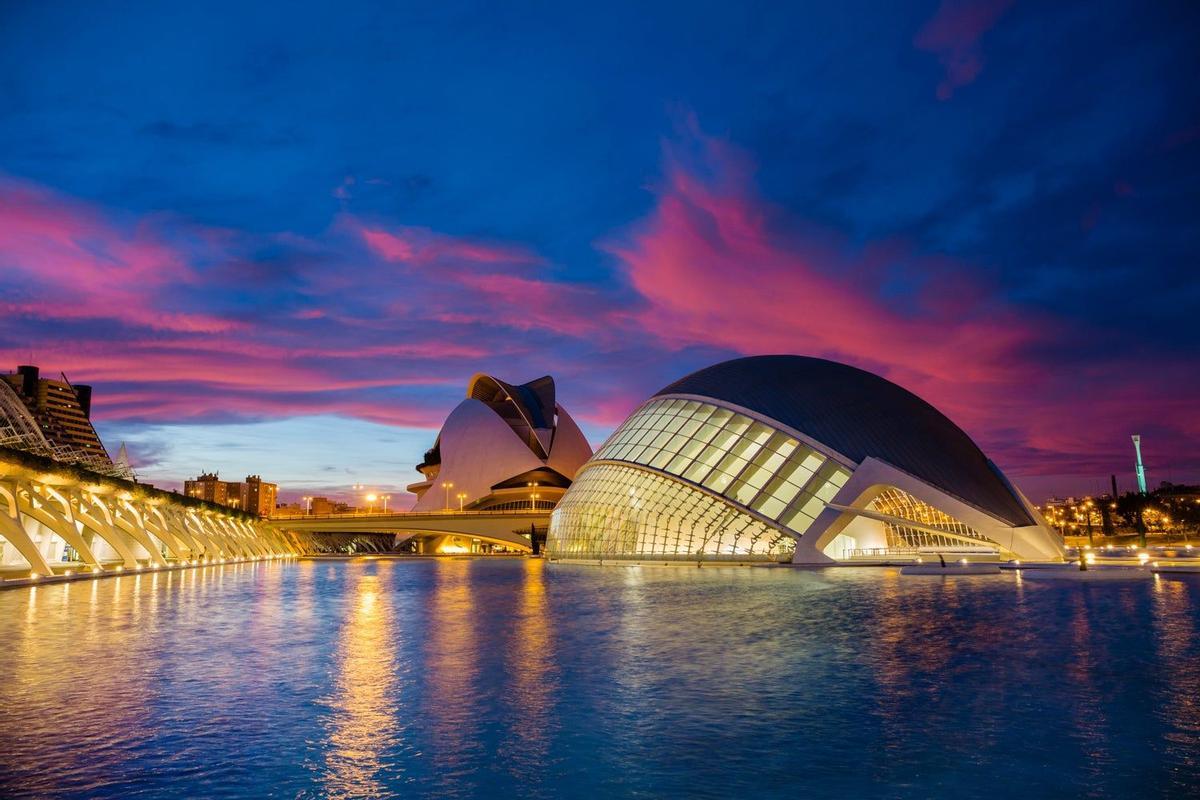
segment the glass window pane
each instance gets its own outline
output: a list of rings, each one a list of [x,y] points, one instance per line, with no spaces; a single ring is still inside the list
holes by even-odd
[[[824,508],[824,501],[818,497],[811,497],[802,507],[802,512],[808,516],[815,518]]]
[[[774,497],[763,492],[751,505],[753,509],[772,519],[776,518],[785,509],[785,503]]]
[[[710,466],[702,461],[696,461],[685,470],[682,477],[688,480],[698,483],[707,475],[711,468]]]
[[[806,515],[802,512],[798,510],[787,514],[779,521],[787,527],[798,533],[803,533],[811,525],[813,518]]]
[[[718,426],[722,426],[734,416],[733,412],[726,409],[717,407],[713,411],[706,423]]]
[[[742,479],[737,479],[730,487],[725,494],[732,499],[744,505],[749,505],[758,493],[759,488],[748,483]]]

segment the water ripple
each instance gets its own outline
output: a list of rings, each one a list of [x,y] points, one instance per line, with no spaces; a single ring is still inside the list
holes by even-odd
[[[0,743],[0,796],[51,798],[731,797],[992,795],[998,785],[1020,786],[1031,797],[1182,797],[1200,792],[1200,582],[1171,580],[1117,586],[1021,583],[1013,575],[912,581],[891,570],[653,569],[568,566],[533,560],[377,561],[237,565],[0,592]]]

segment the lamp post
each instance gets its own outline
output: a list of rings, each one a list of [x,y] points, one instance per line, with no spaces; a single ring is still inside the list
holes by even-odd
[[[366,495],[365,499],[369,505],[368,509],[368,513],[374,513],[374,504],[378,498],[376,494],[373,493]]]
[[[464,501],[467,495],[463,492],[459,492],[456,496],[459,501],[459,511],[462,512],[463,508]]]
[[[455,485],[451,482],[443,481],[441,484],[444,490],[445,496],[445,500],[444,507],[446,511],[450,510],[449,499],[449,490]]]
[[[390,498],[390,494],[384,494],[381,496],[383,503],[383,513],[387,514],[387,505]]]
[[[313,496],[305,496],[301,499],[306,503],[305,512],[306,516],[311,514],[312,510],[312,506]]]
[[[535,501],[537,496],[534,492],[538,486],[538,482],[530,482],[526,484],[531,488],[531,510],[536,510]]]

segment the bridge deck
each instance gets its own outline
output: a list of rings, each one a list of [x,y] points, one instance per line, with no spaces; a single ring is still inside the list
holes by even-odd
[[[469,511],[452,511],[424,512],[352,513],[317,515],[276,516],[269,519],[267,525],[281,531],[312,533],[384,533],[470,536],[525,548],[530,548],[530,540],[524,534],[533,526],[543,528],[549,523],[550,511],[541,510]]]

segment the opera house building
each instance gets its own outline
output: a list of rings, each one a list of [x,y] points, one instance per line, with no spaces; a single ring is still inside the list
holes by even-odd
[[[1062,542],[1035,509],[959,427],[916,395],[874,374],[847,365],[815,358],[781,355],[735,359],[702,369],[668,386],[640,406],[583,466],[552,514],[547,544],[549,557],[560,560],[661,562],[684,561],[828,563],[862,558],[930,552],[1038,560],[1061,560]]]
[[[476,510],[551,509],[564,493],[578,470],[592,455],[591,447],[571,416],[557,403],[554,380],[549,375],[517,386],[488,375],[477,374],[469,381],[465,398],[448,416],[434,444],[417,467],[424,479],[406,488],[418,496],[413,511]]]

